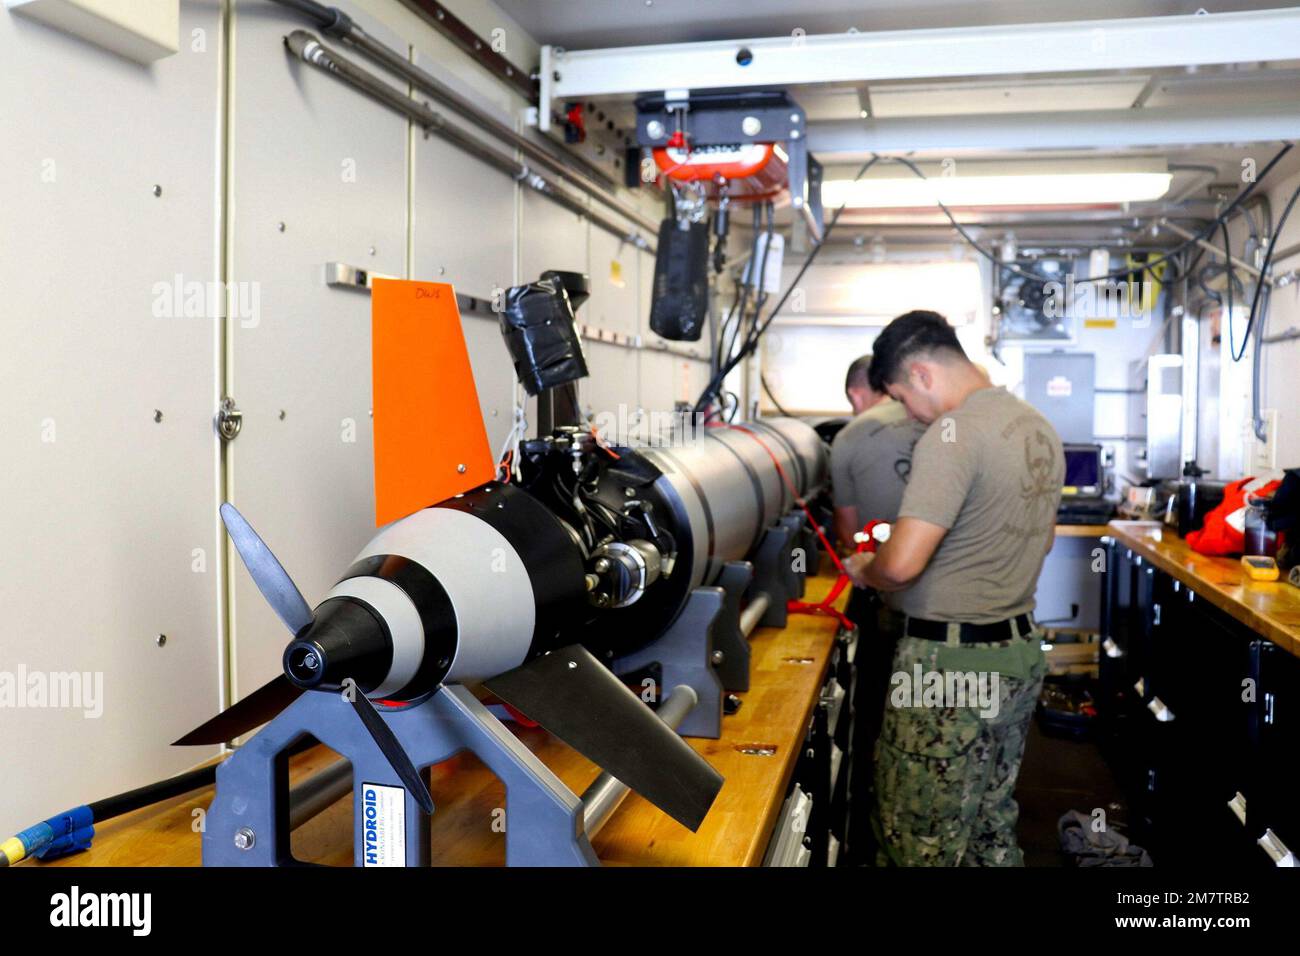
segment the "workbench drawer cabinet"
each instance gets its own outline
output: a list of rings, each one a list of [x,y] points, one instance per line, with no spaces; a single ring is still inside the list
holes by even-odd
[[[856,669],[852,664],[854,644],[837,639],[828,671],[828,677],[820,692],[805,734],[801,754],[795,768],[792,792],[805,795],[809,803],[803,843],[810,852],[804,865],[816,868],[836,865],[845,858],[850,834],[851,780],[853,755],[852,740],[854,686],[856,682]]]
[[[1243,792],[1250,789],[1251,755],[1256,748],[1253,729],[1256,671],[1252,651],[1256,636],[1174,578],[1148,566],[1143,573],[1152,577],[1141,696],[1142,707],[1138,721],[1147,777],[1143,821],[1151,851],[1172,866],[1203,861],[1207,845],[1222,863],[1233,866],[1248,866],[1260,851],[1252,846],[1239,811]]]
[[[1121,544],[1109,539],[1102,585],[1102,649],[1098,696],[1100,744],[1128,796],[1132,839],[1149,849],[1157,866],[1213,862],[1232,867],[1272,866],[1299,845],[1300,816],[1296,769],[1300,754],[1300,662]]]
[[[1257,756],[1246,801],[1246,818],[1249,832],[1258,838],[1258,845],[1272,865],[1300,866],[1300,785],[1300,659],[1269,641],[1255,641],[1257,658],[1259,699],[1253,713],[1257,734]]]

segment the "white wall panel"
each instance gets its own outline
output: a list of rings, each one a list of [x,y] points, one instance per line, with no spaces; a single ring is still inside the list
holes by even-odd
[[[601,421],[626,421],[635,414],[638,403],[638,354],[636,350],[607,343],[587,341],[584,346],[590,376],[580,383],[579,392],[581,406],[584,414],[600,416]]]
[[[636,335],[640,330],[641,324],[638,317],[638,253],[637,248],[602,228],[591,224],[589,228],[589,260],[588,269],[591,281],[592,296],[584,308],[582,321],[586,324],[628,335]]]
[[[416,132],[415,142],[414,189],[414,278],[449,282],[461,292],[490,300],[495,288],[507,288],[514,282],[515,180],[436,135]],[[462,90],[502,122],[513,124],[509,112],[491,106],[484,98]],[[419,67],[451,83],[451,78],[440,75],[438,62],[420,52],[415,59]],[[509,149],[493,142],[487,145],[509,155]]]
[[[519,266],[517,281],[521,283],[535,281],[542,272],[550,269],[586,272],[588,267],[587,233],[588,223],[584,218],[563,208],[528,188],[520,193]],[[536,435],[537,417],[537,400],[531,397],[526,404],[530,436]],[[585,321],[585,306],[579,311],[579,321]]]
[[[516,380],[508,351],[504,343],[495,314],[490,318],[474,315],[462,316],[462,323],[476,386],[491,450],[495,456],[511,429],[516,387]]]
[[[520,264],[519,281],[524,282],[535,281],[543,271],[554,269],[570,271],[587,272],[589,267],[588,248],[588,220],[529,189],[522,192],[520,239]],[[587,322],[585,305],[579,314],[579,321]]]
[[[518,185],[513,179],[435,135],[415,134],[413,185],[413,278],[449,282],[459,291],[488,301],[515,282],[515,221]],[[511,428],[515,381],[509,355],[495,320],[469,314],[462,321],[490,443],[495,454]],[[448,72],[439,60],[417,52],[418,65],[469,96],[503,122],[512,124],[511,113]]]
[[[653,287],[655,256],[639,251],[636,255],[638,284],[637,304],[642,338],[646,346],[640,353],[640,373],[638,385],[638,402],[647,411],[670,412],[677,402],[685,401],[693,405],[707,384],[709,376],[708,356],[710,344],[707,330],[697,343],[669,343],[649,329],[649,318]],[[670,344],[677,349],[696,348],[701,357],[696,359],[656,350],[656,346]]]
[[[216,517],[218,453],[214,431],[217,319],[196,299],[197,315],[166,314],[175,303],[162,291],[176,280],[204,284],[217,278],[216,164],[221,46],[217,3],[183,4],[180,52],[147,68],[41,24],[0,12],[0,61],[9,80],[0,87],[0,439],[5,459],[0,472],[0,603],[6,615],[0,641],[0,672],[86,672],[102,676],[102,715],[88,720],[82,708],[0,708],[4,785],[0,787],[0,830],[9,833],[69,807],[138,786],[190,766],[215,750],[170,748],[169,742],[216,712],[220,705],[219,540]]]
[[[253,328],[233,323],[229,389],[244,413],[243,433],[230,445],[230,497],[277,554],[310,603],[318,602],[373,532],[373,503],[369,295],[324,286],[323,265],[333,259],[396,275],[405,274],[407,120],[323,73],[289,57],[281,38],[299,22],[272,4],[242,1],[236,6],[234,88],[231,130],[233,145],[232,271],[234,280],[258,284],[261,318]],[[234,698],[244,696],[280,672],[280,655],[289,637],[241,566],[233,571]],[[357,20],[383,43],[400,46],[399,39],[363,15]]]

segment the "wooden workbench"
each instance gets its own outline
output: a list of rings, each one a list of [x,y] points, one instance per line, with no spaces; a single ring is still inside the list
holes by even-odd
[[[1057,538],[1074,537],[1088,537],[1095,538],[1100,537],[1108,533],[1108,526],[1093,524],[1082,525],[1074,524],[1056,524],[1055,529],[1055,534]]]
[[[1283,579],[1273,582],[1255,581],[1248,576],[1237,558],[1206,556],[1193,551],[1174,530],[1157,522],[1113,521],[1108,526],[1110,534],[1160,569],[1204,597],[1213,605],[1290,653],[1300,656],[1300,590]]]
[[[752,866],[760,864],[791,780],[803,736],[826,675],[836,629],[836,621],[824,616],[791,615],[786,629],[758,628],[752,637],[751,689],[740,696],[744,702],[736,714],[724,717],[722,738],[688,740],[725,778],[724,786],[698,832],[692,833],[632,792],[593,841],[595,852],[604,864],[643,866]],[[432,825],[432,858],[437,865],[504,865],[506,839],[492,825],[505,803],[504,786],[471,754],[462,754],[431,769],[430,788],[437,808]],[[196,811],[209,805],[214,791],[210,787],[97,825],[92,849],[42,866],[198,866],[201,862],[200,834],[195,830]],[[350,794],[292,833],[293,854],[302,861],[342,866],[352,865],[352,800]],[[579,795],[599,774],[597,767],[543,731],[510,724],[511,729],[569,787]],[[338,759],[331,751],[318,746],[291,759],[290,781],[303,779]],[[832,574],[808,579],[805,600],[820,601],[834,582]]]

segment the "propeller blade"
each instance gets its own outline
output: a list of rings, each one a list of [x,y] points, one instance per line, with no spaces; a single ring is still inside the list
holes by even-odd
[[[352,702],[354,709],[378,746],[404,785],[427,815],[435,811],[433,800],[423,779],[396,737],[365,694],[355,690],[355,698]]]
[[[295,635],[312,622],[311,609],[281,564],[243,516],[230,502],[221,504],[220,512],[224,524],[255,584],[281,620]]]
[[[304,692],[282,674],[173,743],[174,747],[204,744],[217,744],[229,741],[267,722],[276,716]]]
[[[486,688],[691,830],[697,830],[722,785],[723,777],[581,645],[571,645],[534,659],[521,666],[484,682]]]

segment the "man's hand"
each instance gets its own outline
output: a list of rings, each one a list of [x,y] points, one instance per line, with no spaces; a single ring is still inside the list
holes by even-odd
[[[855,562],[853,570],[845,569],[856,584],[887,592],[900,590],[911,585],[923,572],[946,534],[947,529],[916,518],[902,517],[892,524],[889,539],[881,544],[874,555],[862,555],[869,559],[864,562]]]
[[[876,556],[870,552],[858,552],[850,555],[843,560],[844,569],[855,586],[862,588],[869,587],[865,574],[867,567]]]

